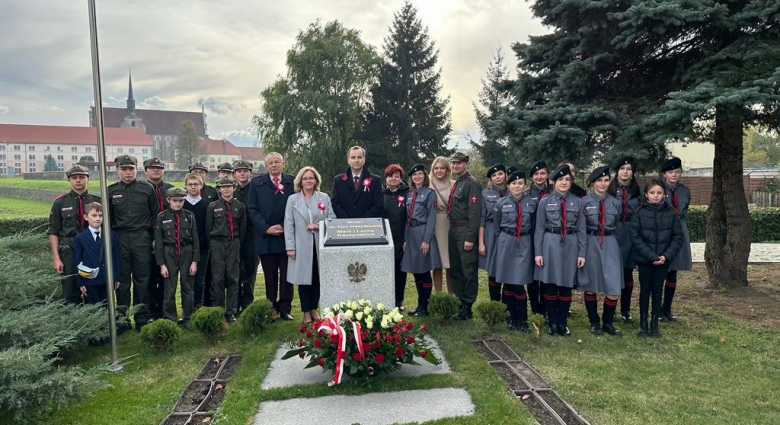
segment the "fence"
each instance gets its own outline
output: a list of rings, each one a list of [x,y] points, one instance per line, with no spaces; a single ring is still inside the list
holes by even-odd
[[[757,206],[762,207],[780,207],[780,192],[772,192],[758,191],[753,193],[751,201]]]
[[[680,181],[684,185],[688,186],[691,192],[691,205],[709,205],[712,192],[712,186],[713,184],[711,176],[683,176]],[[755,202],[753,194],[759,191],[765,187],[772,181],[772,177],[758,178],[747,176],[743,176],[743,183],[746,199],[750,202]],[[637,178],[639,185],[643,188],[647,181],[657,176],[650,175],[648,176],[641,176]]]

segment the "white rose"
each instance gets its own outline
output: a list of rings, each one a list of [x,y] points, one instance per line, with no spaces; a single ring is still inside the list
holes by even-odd
[[[356,313],[355,317],[358,321],[362,320],[364,315],[362,311],[361,313],[360,311]]]
[[[367,322],[366,324],[366,328],[368,329],[372,329],[373,327],[373,322]]]
[[[323,314],[326,316],[331,316],[333,312],[332,312],[331,308],[327,307],[323,310]]]
[[[400,312],[396,311],[393,315],[393,321],[395,322],[399,322],[402,320],[403,316]]]
[[[385,308],[384,304],[382,303],[378,303],[376,307],[379,310],[384,310]]]
[[[351,306],[350,304],[351,309],[356,310],[358,309],[358,303],[354,301],[352,301]]]
[[[354,314],[353,310],[349,309],[351,310],[347,310],[344,314],[344,317],[347,319],[353,319],[351,318],[355,315]]]
[[[339,311],[340,309],[340,307],[338,303],[336,304],[334,304],[332,308],[333,311]]]
[[[360,299],[359,302],[360,305],[364,305],[366,304],[366,300],[364,299]]]
[[[367,315],[371,315],[372,311],[370,307],[366,307],[363,311],[364,314]]]

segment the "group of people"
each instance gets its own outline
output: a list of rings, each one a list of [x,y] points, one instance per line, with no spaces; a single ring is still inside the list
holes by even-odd
[[[356,145],[347,151],[348,169],[334,177],[331,195],[320,191],[322,179],[315,167],[302,167],[295,176],[284,172],[284,156],[273,151],[265,156],[267,172],[253,177],[251,162],[220,163],[215,188],[205,184],[209,169],[200,163],[191,164],[182,189],[163,181],[164,165],[157,157],[143,162],[146,180],[137,180],[137,158],[124,154],[115,159],[119,181],[108,187],[116,294],[119,310],[127,312],[132,298],[136,330],[160,317],[188,324],[193,311],[201,305],[222,306],[229,323],[252,301],[258,265],[262,266],[266,295],[281,320],[292,320],[293,287],[297,285],[304,324],[318,319],[320,288],[318,260],[319,225],[327,218],[386,217],[395,247],[395,305],[403,310],[407,273],[413,274],[419,301],[411,316],[428,316],[428,301],[433,290],[454,292],[461,304],[453,320],[469,320],[478,294],[478,269],[487,270],[490,299],[507,304],[510,330],[528,331],[528,299],[533,313],[545,314],[551,335],[570,335],[567,323],[573,287],[583,291],[592,333],[622,334],[612,323],[619,302],[624,323],[633,323],[630,307],[634,267],[638,268],[641,287],[639,336],[660,336],[658,320],[676,320],[671,311],[678,270],[690,270],[690,243],[684,222],[691,192],[680,183],[681,161],[675,157],[662,164],[660,177],[639,190],[632,157],[623,157],[613,168],[599,167],[587,177],[588,192],[575,184],[576,166],[566,160],[551,172],[544,160],[533,165],[526,181],[526,172],[495,163],[488,171],[486,189],[469,172],[469,156],[458,152],[448,158],[438,156],[429,167],[417,163],[406,172],[399,163],[386,166],[383,178],[365,168],[366,150]],[[48,231],[55,272],[63,275],[63,293],[68,302],[106,302],[105,259],[100,237],[103,226],[100,198],[88,192],[89,171],[77,165],[66,172],[72,190],[54,200]],[[174,297],[180,284],[182,315],[179,319]],[[597,294],[604,294],[602,318],[597,314]]]

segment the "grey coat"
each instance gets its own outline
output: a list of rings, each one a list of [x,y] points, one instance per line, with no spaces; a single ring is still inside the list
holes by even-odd
[[[312,264],[314,260],[314,250],[318,248],[319,232],[307,230],[306,225],[313,223],[318,223],[328,218],[336,218],[329,196],[322,192],[316,192],[308,201],[304,199],[301,191],[290,196],[287,200],[284,223],[285,250],[296,250],[295,259],[290,258],[288,262],[287,279],[290,283],[298,285],[312,285]]]
[[[479,255],[479,268],[488,271],[488,259],[490,255],[490,251],[495,242],[495,236],[497,228],[497,224],[494,220],[494,207],[496,203],[508,193],[508,189],[500,190],[493,183],[482,191],[482,206],[480,220],[480,225],[484,230],[484,241],[486,248],[486,256]],[[493,275],[489,273],[490,277]]]
[[[621,251],[616,238],[613,233],[621,219],[622,211],[622,203],[616,198],[607,194],[604,198],[604,235],[601,239],[600,212],[600,205],[602,198],[591,191],[583,200],[583,214],[585,218],[587,233],[587,247],[585,267],[578,270],[579,285],[578,290],[615,295],[620,294],[624,285],[622,271],[623,267]]]
[[[434,269],[441,268],[441,256],[435,236],[436,210],[435,206],[436,198],[436,193],[428,187],[422,187],[408,192],[406,204],[408,220],[405,235],[405,242],[404,253],[401,263],[401,271],[411,273],[424,273]],[[430,251],[424,256],[419,248],[423,242],[428,242]]]
[[[690,203],[691,199],[690,189],[684,185],[679,183],[674,187],[667,185],[666,195],[668,204],[674,207],[673,201],[676,194],[677,205],[675,209],[679,216],[682,228],[683,241],[682,246],[678,254],[670,265],[670,270],[684,271],[685,270],[691,270],[692,266],[692,259],[690,234],[685,221]]]
[[[615,237],[620,247],[624,268],[633,269],[636,265],[633,256],[633,246],[631,238],[631,218],[641,202],[642,190],[639,191],[639,197],[632,197],[630,190],[627,186],[623,186],[618,184],[616,188],[616,198],[620,204],[621,212],[619,216],[619,220],[615,228]],[[625,217],[623,214],[623,201],[624,191],[626,196]]]
[[[535,255],[542,255],[544,263],[543,267],[535,267],[534,279],[550,284],[566,287],[574,287],[578,284],[577,271],[577,258],[586,256],[586,243],[585,222],[583,213],[583,199],[576,196],[569,192],[563,197],[556,191],[539,201],[536,217],[536,225],[534,233],[534,243]],[[567,234],[565,238],[559,233],[553,233],[549,230],[558,231],[562,230],[562,202],[566,202],[566,222]]]
[[[511,195],[500,199],[495,205],[494,222],[498,224],[493,234],[495,242],[493,246],[489,247],[488,273],[496,278],[497,282],[516,285],[524,285],[534,280],[533,230],[535,225],[535,213],[537,206],[537,202],[524,194],[519,201],[522,221],[519,240],[517,236],[517,213],[518,201]],[[512,231],[515,235],[510,235],[504,231]]]

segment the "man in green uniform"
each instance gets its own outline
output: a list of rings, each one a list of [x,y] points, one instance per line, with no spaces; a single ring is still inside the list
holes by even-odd
[[[208,169],[202,162],[195,162],[189,166],[189,172],[200,176],[203,180],[203,186],[201,190],[201,198],[206,201],[207,205],[219,199],[221,194],[213,187],[206,184],[208,177]],[[203,306],[213,306],[213,299],[211,287],[212,278],[211,267],[211,262],[207,260],[207,265],[204,271],[205,275],[204,283]]]
[[[150,184],[137,180],[137,158],[131,155],[121,155],[114,159],[120,181],[109,186],[108,191],[111,228],[117,235],[119,247],[120,267],[120,286],[117,292],[118,311],[126,313],[130,305],[132,288],[132,300],[134,306],[140,305],[134,316],[136,330],[140,330],[150,319],[150,303],[149,286],[150,274],[154,261],[152,253],[152,237],[155,218],[160,211],[159,206],[154,190]]]
[[[73,240],[77,234],[88,227],[83,217],[83,206],[91,202],[101,202],[99,197],[88,193],[89,171],[80,165],[76,165],[66,172],[71,189],[68,193],[58,196],[53,203],[49,217],[49,225],[47,231],[54,269],[56,273],[63,276],[61,280],[64,298],[68,303],[78,304],[81,300],[81,295],[75,279],[76,267],[73,248]]]
[[[472,305],[476,300],[478,292],[478,267],[479,251],[474,247],[478,239],[482,200],[481,199],[482,187],[468,171],[469,156],[457,151],[450,159],[455,181],[448,202],[448,215],[450,222],[449,238],[450,278],[455,295],[461,300],[460,312],[453,316],[453,320],[466,320],[473,318]]]
[[[170,207],[166,196],[167,190],[174,186],[163,180],[164,174],[164,164],[160,159],[155,157],[147,160],[143,162],[147,182],[151,185],[155,193],[159,207],[161,213]],[[151,314],[153,319],[158,319],[163,317],[164,280],[160,272],[160,268],[156,266],[153,261],[150,277],[149,287],[150,295],[150,306]]]
[[[246,232],[245,237],[241,239],[240,256],[240,274],[239,313],[254,301],[254,290],[259,262],[259,257],[255,254],[254,239],[254,226],[247,210],[246,227]],[[233,163],[234,171],[234,179],[237,184],[234,194],[235,198],[246,206],[248,211],[248,203],[253,165],[249,162],[244,160],[240,160]]]

